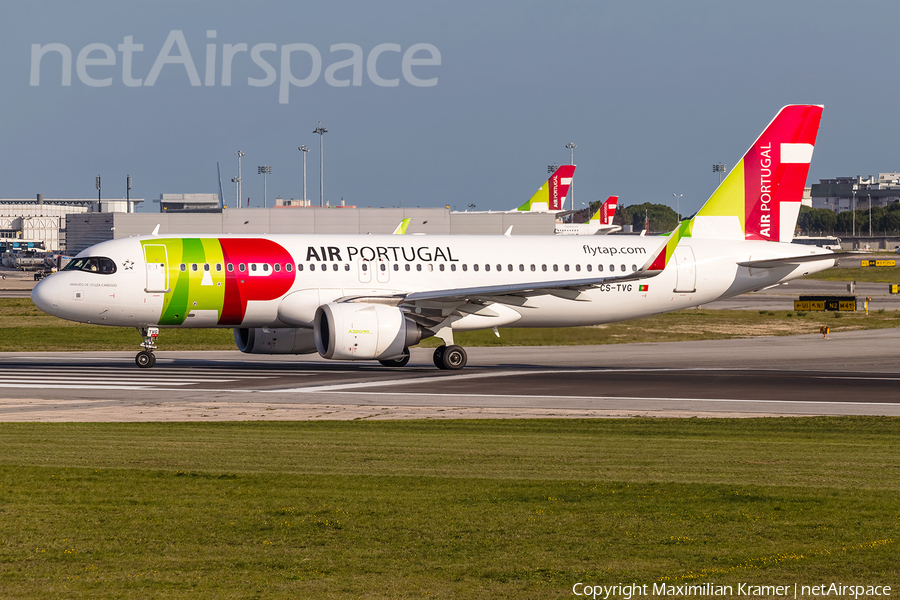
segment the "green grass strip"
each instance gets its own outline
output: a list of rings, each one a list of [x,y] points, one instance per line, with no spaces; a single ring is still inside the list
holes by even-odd
[[[832,582],[891,585],[900,584],[898,492],[900,488],[900,419],[856,417],[846,418],[722,420],[688,419],[147,424],[0,424],[0,589],[4,598],[564,598],[578,581],[592,585],[686,583],[793,585]]]

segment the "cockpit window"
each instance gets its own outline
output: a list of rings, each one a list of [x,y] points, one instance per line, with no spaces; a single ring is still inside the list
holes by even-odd
[[[62,270],[75,270],[101,274],[112,274],[116,272],[117,268],[114,261],[105,257],[83,257],[74,259]]]

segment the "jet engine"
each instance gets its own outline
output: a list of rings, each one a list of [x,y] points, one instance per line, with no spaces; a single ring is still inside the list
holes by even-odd
[[[328,303],[319,307],[316,312],[314,326],[316,347],[321,356],[328,359],[351,360],[385,360],[403,356],[405,348],[416,344],[424,337],[434,335],[410,319],[398,308],[393,306],[359,303]]]
[[[233,332],[237,347],[241,352],[256,354],[309,354],[316,351],[316,344],[312,329],[294,328],[235,328]]]

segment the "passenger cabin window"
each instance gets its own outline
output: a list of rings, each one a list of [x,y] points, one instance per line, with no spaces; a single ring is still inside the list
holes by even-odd
[[[101,274],[114,274],[117,270],[115,262],[108,258],[102,257],[85,257],[73,259],[63,270],[75,270]]]

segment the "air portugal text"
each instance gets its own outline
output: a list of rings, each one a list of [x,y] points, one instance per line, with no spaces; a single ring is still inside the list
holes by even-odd
[[[759,194],[761,211],[759,227],[760,235],[771,238],[770,229],[772,225],[771,214],[772,188],[771,190],[772,175],[771,142],[760,146],[760,190]]]
[[[414,247],[404,246],[349,246],[345,247],[329,246],[307,246],[306,261],[320,261],[349,262],[359,259],[368,261],[381,260],[398,262],[403,261],[412,262],[416,261],[429,262],[458,262],[458,259],[453,257],[451,247],[431,246],[418,246]]]

